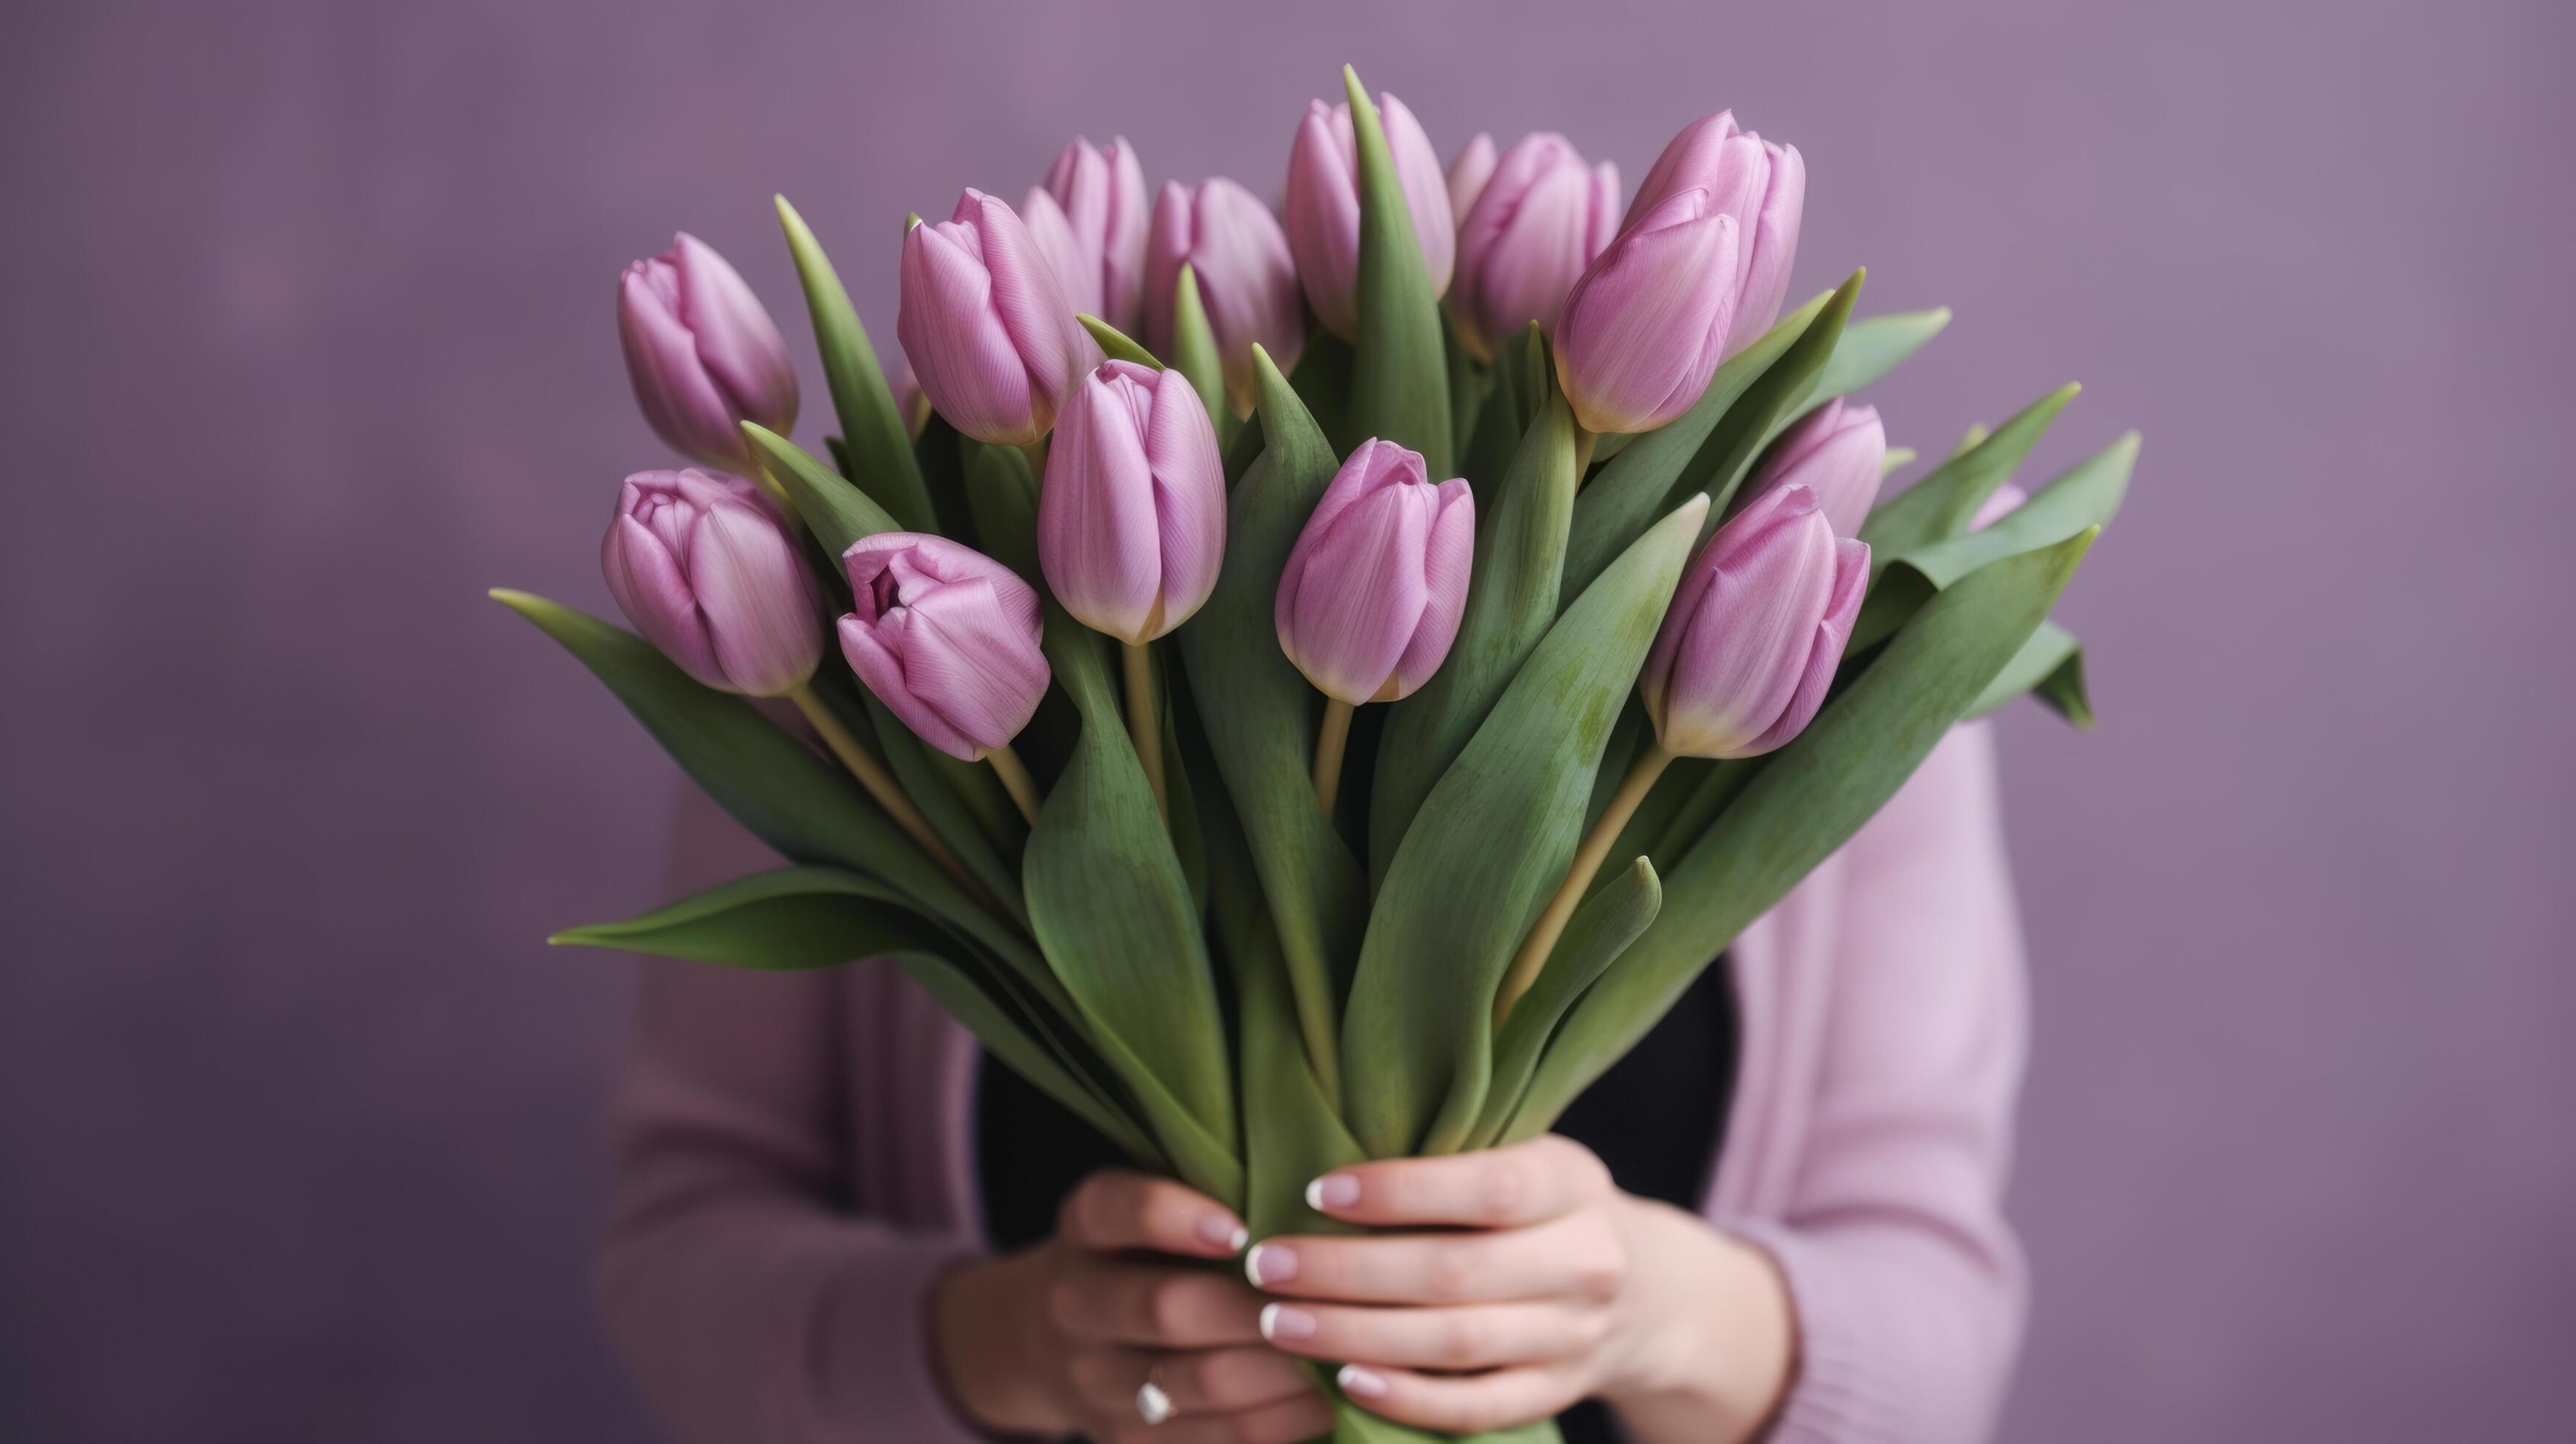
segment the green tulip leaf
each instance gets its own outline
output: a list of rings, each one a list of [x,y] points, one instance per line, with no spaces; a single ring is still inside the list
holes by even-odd
[[[1024,977],[1043,976],[1046,966],[1020,934],[970,898],[897,827],[846,772],[793,738],[742,699],[699,685],[642,638],[575,610],[524,592],[496,588],[490,594],[553,637],[604,682],[680,767],[738,822],[794,863],[846,866],[888,884],[913,904],[1002,958]]]
[[[1221,448],[1230,443],[1239,424],[1227,393],[1220,350],[1191,265],[1183,263],[1176,281],[1172,323],[1173,366],[1189,378],[1209,415]]]
[[[1265,353],[1256,349],[1257,423],[1267,444],[1230,496],[1227,552],[1209,601],[1176,635],[1199,718],[1245,837],[1279,937],[1303,1035],[1331,1094],[1339,1089],[1334,1063],[1343,984],[1365,927],[1368,899],[1362,868],[1317,805],[1310,774],[1321,699],[1277,643],[1274,603],[1287,555],[1339,464],[1310,413]]]
[[[2078,638],[2053,622],[2044,622],[1969,709],[1968,717],[1988,715],[2026,693],[2080,729],[2091,730],[2096,723],[2085,681],[2082,647]]]
[[[836,562],[852,543],[868,535],[905,529],[891,515],[857,487],[792,442],[748,420],[741,426],[765,472],[784,490],[816,540]]]
[[[1558,1029],[1503,1139],[1514,1142],[1544,1132],[1576,1096],[1643,1036],[1714,956],[1879,811],[2044,620],[2097,532],[2089,530],[2053,546],[2004,558],[1963,579],[1928,602],[1788,746],[1769,756],[1725,812],[1724,825],[1708,832],[1664,873],[1663,906],[1652,924],[1584,996]]]
[[[1036,545],[1038,482],[1031,472],[1026,455],[1017,448],[968,440],[963,443],[961,483],[983,552],[1006,565],[1043,594],[1045,588]]]
[[[1452,455],[1464,459],[1476,429],[1478,418],[1495,381],[1491,366],[1476,361],[1467,348],[1454,314],[1444,306],[1441,311],[1445,364],[1451,408]]]
[[[820,357],[850,463],[846,474],[908,530],[937,532],[939,522],[913,451],[909,429],[897,407],[877,357],[842,284],[816,238],[790,203],[781,195],[774,200],[807,301]]]
[[[1695,499],[1650,529],[1559,617],[1428,796],[1387,871],[1367,930],[1344,1021],[1345,1108],[1355,1137],[1377,1158],[1412,1153],[1426,1136],[1463,1136],[1481,1108],[1491,1060],[1491,1006],[1504,970],[1534,917],[1559,885],[1573,853],[1597,766],[1703,520],[1706,503]]]
[[[1842,287],[1796,310],[1718,369],[1702,399],[1675,421],[1635,439],[1598,471],[1578,496],[1567,548],[1563,595],[1575,596],[1659,516],[1692,492],[1707,492],[1713,501],[1712,517],[1722,510],[1776,412],[1792,392],[1801,397],[1835,345],[1863,278],[1857,271]]]
[[[954,945],[943,930],[919,916],[898,892],[867,877],[834,867],[804,866],[773,870],[733,880],[627,920],[568,928],[547,938],[550,944],[622,950],[761,971],[809,971],[906,950],[936,950]]]
[[[1126,361],[1160,371],[1164,364],[1141,344],[1097,316],[1084,313],[1076,317],[1101,348],[1106,359]]]
[[[1193,1186],[1239,1188],[1235,1114],[1225,1032],[1203,931],[1169,835],[1126,730],[1105,641],[1049,602],[1045,646],[1056,680],[1082,715],[1081,730],[1072,758],[1046,798],[1023,855],[1024,887],[1034,931],[1104,1057],[1136,1094],[1159,1139]]]
[[[1376,105],[1351,68],[1345,66],[1344,77],[1355,137],[1360,215],[1357,280],[1358,333],[1350,389],[1351,427],[1356,439],[1385,438],[1422,454],[1432,480],[1452,478],[1451,416],[1446,355],[1437,297],[1423,264],[1416,231]]]
[[[1848,323],[1808,395],[1816,400],[1852,395],[1885,376],[1941,332],[1952,318],[1948,307],[1864,318]]]
[[[1489,1148],[1512,1117],[1550,1036],[1573,1004],[1653,921],[1663,900],[1660,881],[1650,860],[1638,855],[1626,870],[1607,871],[1606,880],[1574,912],[1543,970],[1507,1016],[1494,1044],[1493,1078],[1485,1102],[1467,1137],[1434,1150]]]
[[[1912,550],[1963,533],[1979,507],[2009,477],[2081,388],[2071,383],[2041,397],[1985,437],[1971,436],[1952,456],[1910,487],[1880,501],[1868,516],[1859,536],[1873,548],[1873,583],[1892,560]]]
[[[1421,805],[1555,622],[1567,536],[1577,492],[1573,418],[1562,396],[1551,396],[1525,436],[1506,477],[1486,494],[1496,505],[1478,516],[1476,551],[1457,637],[1441,666],[1414,695],[1389,707],[1370,794],[1369,854],[1373,881],[1382,880]],[[1518,402],[1498,387],[1493,408],[1517,408]]]
[[[2090,527],[2107,525],[2123,499],[2140,444],[2133,431],[2053,479],[2021,506],[1981,530],[1953,532],[1909,547],[1881,552],[1873,542],[1871,591],[1854,623],[1850,648],[1862,651],[1886,636],[1932,594],[2000,557],[2051,545]],[[2019,417],[1926,482],[1975,469],[1994,479],[1984,488],[1989,494],[2047,423],[2017,430]],[[1988,458],[1985,466],[1971,466],[1980,458]]]
[[[1548,345],[1534,322],[1504,342],[1489,373],[1489,396],[1476,417],[1474,429],[1463,448],[1461,473],[1469,481],[1477,502],[1480,533],[1495,509],[1503,479],[1517,457],[1528,432],[1558,394]]]

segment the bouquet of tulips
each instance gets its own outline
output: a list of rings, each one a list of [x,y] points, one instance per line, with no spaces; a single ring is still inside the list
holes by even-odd
[[[763,969],[896,965],[1010,1065],[1136,1158],[1240,1209],[1256,1235],[1337,1228],[1301,1198],[1306,1181],[1356,1159],[1481,1148],[1536,1135],[1655,1022],[1704,965],[1883,805],[1949,726],[2027,692],[2087,722],[2079,649],[2047,615],[2128,480],[2132,435],[2025,497],[2008,479],[2074,389],[2050,393],[1882,501],[1891,452],[1875,411],[1846,399],[1927,342],[1946,312],[1852,319],[1861,276],[1781,314],[1800,225],[1805,163],[1719,114],[1681,132],[1621,213],[1618,179],[1553,134],[1468,146],[1444,175],[1417,120],[1346,73],[1347,104],[1313,106],[1295,135],[1282,219],[1232,181],[1167,185],[1150,208],[1135,151],[1075,142],[1019,209],[969,189],[945,223],[913,223],[901,246],[899,337],[910,374],[890,385],[830,263],[792,207],[778,203],[840,427],[822,458],[790,441],[798,390],[782,338],[735,271],[691,237],[624,276],[620,329],[640,402],[660,435],[707,468],[628,477],[602,550],[608,586],[641,637],[531,595],[496,592],[593,669],[694,779],[789,864],[559,939]],[[1419,1437],[1344,1404],[1339,1439]]]

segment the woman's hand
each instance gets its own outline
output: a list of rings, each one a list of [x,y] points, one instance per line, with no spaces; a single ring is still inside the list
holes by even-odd
[[[1329,1216],[1378,1229],[1438,1228],[1476,1231],[1266,1238],[1246,1257],[1247,1274],[1278,1299],[1259,1312],[1260,1333],[1281,1350],[1345,1364],[1339,1383],[1356,1403],[1398,1422],[1457,1434],[1508,1427],[1551,1416],[1586,1396],[1606,1398],[1641,1441],[1730,1440],[1750,1437],[1772,1413],[1792,1371],[1794,1327],[1785,1288],[1766,1255],[1678,1210],[1621,1193],[1592,1152],[1566,1138],[1549,1136],[1492,1152],[1365,1164],[1329,1173],[1309,1186],[1308,1202]]]
[[[1293,1444],[1331,1431],[1331,1409],[1301,1364],[1264,1344],[1257,1323],[1262,1299],[1230,1271],[1176,1260],[1228,1260],[1246,1241],[1242,1223],[1222,1206],[1177,1183],[1122,1171],[1092,1175],[1066,1199],[1054,1240],[1026,1252],[965,1266],[943,1280],[929,1304],[937,1369],[959,1406],[978,1427],[1013,1433],[1081,1433],[1103,1444]]]

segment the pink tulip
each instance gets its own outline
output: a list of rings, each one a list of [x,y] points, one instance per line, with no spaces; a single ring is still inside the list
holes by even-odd
[[[1788,743],[1814,718],[1832,681],[1867,584],[1870,548],[1857,540],[1838,538],[1808,488],[1793,485],[1764,495],[1718,530],[1684,574],[1644,666],[1639,685],[1663,752],[1683,756],[1735,758],[1764,754]]]
[[[748,419],[783,434],[792,428],[800,398],[793,365],[778,329],[742,278],[719,254],[691,235],[680,233],[667,253],[633,262],[621,276],[618,307],[619,330],[630,379],[641,409],[658,436],[682,453],[713,466],[743,469],[752,464],[739,424]]]
[[[1503,340],[1533,321],[1553,336],[1570,288],[1613,238],[1618,205],[1618,174],[1610,162],[1591,170],[1563,136],[1541,132],[1523,138],[1501,156],[1475,205],[1462,216],[1452,310],[1469,353],[1486,361]]]
[[[1252,348],[1258,343],[1283,373],[1293,370],[1306,334],[1296,274],[1285,233],[1266,205],[1238,184],[1214,177],[1194,189],[1167,182],[1157,201],[1148,242],[1145,303],[1146,343],[1157,355],[1169,354],[1177,281],[1182,264],[1190,264],[1219,349],[1230,403],[1238,417],[1251,413],[1255,376]]]
[[[1026,445],[1046,435],[1075,380],[1096,356],[1096,348],[1079,326],[1052,265],[1019,216],[996,198],[968,188],[947,223],[914,225],[904,240],[899,282],[898,336],[909,363],[936,410],[961,432],[990,444]]]
[[[1969,525],[1970,532],[1982,530],[2017,510],[2029,500],[2028,493],[2016,484],[2006,480],[1990,495],[1973,515]]]
[[[866,686],[920,738],[955,757],[971,762],[1008,745],[1027,724],[1046,690],[1051,673],[1040,648],[1042,625],[1039,599],[1034,589],[1006,566],[971,549],[936,535],[896,532],[864,536],[843,553],[855,607],[838,622],[844,658]]]
[[[1079,137],[1067,146],[1050,169],[1044,187],[1066,218],[1085,259],[1098,299],[1096,306],[1082,308],[1132,335],[1141,320],[1149,200],[1141,167],[1133,148],[1121,136],[1102,149]]]
[[[796,544],[752,484],[740,477],[691,470],[640,472],[627,477],[602,548],[602,570],[613,597],[638,631],[692,677],[713,688],[755,696],[783,696],[809,681],[820,659],[819,593],[797,554]]]
[[[1056,599],[1085,626],[1138,646],[1179,626],[1203,604],[1213,588],[1225,548],[1226,501],[1221,459],[1208,413],[1184,374],[1112,359],[1083,379],[1066,405],[1049,455],[1039,499],[1037,538],[1042,571]]]
[[[1307,298],[1324,327],[1346,340],[1357,340],[1357,281],[1360,211],[1354,126],[1347,103],[1331,107],[1313,100],[1293,142],[1284,203],[1289,244]],[[1380,94],[1378,108],[1434,296],[1445,293],[1451,280],[1455,250],[1455,221],[1439,159],[1416,117],[1392,94]]]
[[[1800,234],[1806,176],[1802,157],[1796,149],[1765,142],[1752,132],[1738,130],[1730,112],[1722,112],[1689,125],[1669,143],[1647,175],[1622,224],[1631,224],[1674,194],[1694,187],[1708,191],[1712,211],[1734,217],[1739,230],[1735,332],[1729,355],[1760,337],[1778,318],[1786,295]]]
[[[1100,315],[1103,307],[1098,266],[1086,253],[1064,213],[1048,191],[1042,188],[1030,188],[1018,213],[1038,252],[1045,258],[1074,313]]]
[[[1732,317],[1737,228],[1733,218],[1710,210],[1707,191],[1692,189],[1673,195],[1619,235],[1577,279],[1565,300],[1554,339],[1559,380],[1580,425],[1593,432],[1645,432],[1672,420],[1698,402],[1721,360]]]
[[[1791,486],[1807,487],[1837,536],[1856,537],[1876,498],[1885,472],[1886,443],[1882,423],[1874,408],[1834,398],[1807,414],[1776,441],[1744,489],[1748,500]]]
[[[1274,609],[1281,647],[1296,666],[1327,696],[1352,705],[1401,699],[1419,688],[1442,665],[1461,623],[1472,561],[1475,502],[1463,478],[1432,485],[1422,455],[1381,439],[1370,439],[1352,453],[1319,500],[1287,559]]]
[[[1446,183],[1453,217],[1462,225],[1499,163],[1496,147],[1490,133],[1479,132],[1452,157],[1446,172]]]

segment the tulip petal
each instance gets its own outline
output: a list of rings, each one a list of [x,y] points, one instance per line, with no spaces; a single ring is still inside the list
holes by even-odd
[[[1658,733],[1666,749],[1685,756],[1732,757],[1777,721],[1795,696],[1818,627],[1837,589],[1836,540],[1804,488],[1789,488],[1773,506],[1750,509],[1722,527],[1693,567],[1710,573],[1710,583],[1681,624],[1664,689]]]
[[[979,755],[978,745],[911,690],[903,658],[888,643],[905,639],[908,618],[899,614],[893,623],[871,625],[855,615],[844,615],[839,621],[838,634],[844,659],[865,686],[917,736],[942,752],[970,761]]]
[[[1733,329],[1743,344],[1749,344],[1774,325],[1784,305],[1801,231],[1806,180],[1803,158],[1794,146],[1765,145],[1770,159],[1767,188],[1750,231],[1749,248],[1740,269],[1743,275]]]
[[[782,335],[750,287],[722,256],[691,235],[679,233],[672,253],[679,286],[679,318],[694,336],[698,359],[729,400],[728,430],[734,418],[749,418],[781,433],[791,430],[798,411],[799,394],[795,372]]]
[[[1031,242],[1055,276],[1068,306],[1078,313],[1102,314],[1098,260],[1083,242],[1054,198],[1043,188],[1030,189],[1019,212]]]
[[[1144,439],[1152,407],[1151,381],[1139,381],[1131,372],[1150,378],[1157,373],[1122,362],[1108,362],[1085,378],[1058,428],[1040,493],[1038,529],[1042,568],[1058,601],[1085,625],[1133,644],[1156,636],[1162,589],[1160,528],[1154,500],[1154,481]]]
[[[993,281],[981,258],[981,242],[973,228],[953,223],[915,226],[907,236],[902,259],[897,333],[913,371],[938,412],[963,433],[995,444],[1025,444],[1045,434],[1034,418],[1035,397],[1027,368],[994,302]]]
[[[970,189],[984,264],[991,277],[993,304],[1027,371],[1037,431],[1049,429],[1077,374],[1073,311],[1055,271],[1015,212],[1000,200]]]
[[[621,344],[639,405],[652,429],[669,445],[695,460],[732,467],[745,464],[746,449],[730,401],[699,361],[697,341],[677,315],[676,275],[659,259],[637,262],[626,271],[620,282],[619,328]]]
[[[1844,539],[1835,543],[1836,586],[1816,633],[1795,693],[1779,718],[1755,740],[1729,755],[1743,757],[1759,755],[1781,748],[1803,731],[1820,709],[1838,669],[1856,615],[1866,589],[1869,566],[1869,548],[1858,540]]]
[[[1736,226],[1730,217],[1703,213],[1704,194],[1688,191],[1614,242],[1574,285],[1560,319],[1557,340],[1560,377],[1579,422],[1595,432],[1637,432],[1665,424],[1697,401],[1716,369],[1731,319]]]
[[[691,677],[709,686],[728,687],[687,579],[676,558],[659,537],[630,515],[616,516],[603,542],[602,565],[604,578],[614,599],[639,633]]]
[[[1187,376],[1169,368],[1156,378],[1154,402],[1145,420],[1144,452],[1151,465],[1160,559],[1162,599],[1157,636],[1195,615],[1213,590],[1225,553],[1226,503],[1222,459],[1210,418]]]
[[[748,509],[728,503],[709,508],[699,522],[689,561],[689,574],[718,664],[736,689],[754,696],[782,695],[810,678],[820,658],[817,597],[802,564],[777,526]]]
[[[1475,522],[1472,488],[1462,479],[1452,479],[1437,488],[1438,508],[1432,523],[1423,565],[1427,598],[1413,635],[1396,664],[1394,675],[1377,700],[1397,700],[1419,689],[1438,670],[1450,652],[1462,622],[1472,566]]]
[[[903,664],[906,688],[973,745],[973,750],[953,753],[970,759],[1007,744],[1026,726],[1045,690],[1050,671],[1036,642],[1005,610],[990,579],[975,579],[941,586],[910,608]]]
[[[1348,508],[1312,542],[1292,575],[1294,591],[1280,598],[1282,646],[1296,665],[1325,694],[1355,705],[1373,699],[1387,684],[1429,601],[1428,582],[1419,561],[1428,544],[1431,497],[1425,487],[1397,485],[1374,490]]]

